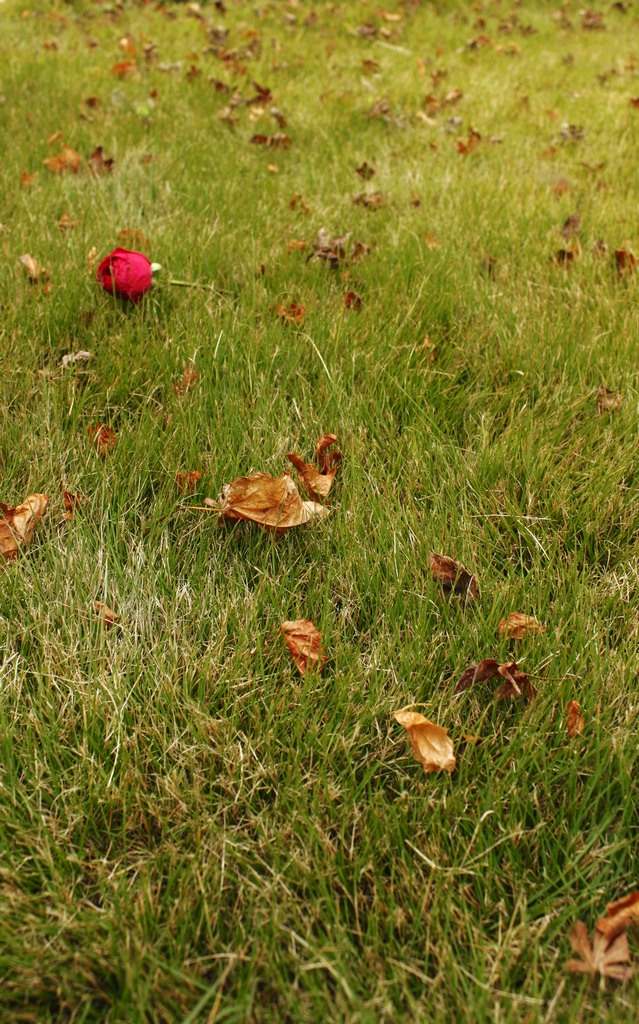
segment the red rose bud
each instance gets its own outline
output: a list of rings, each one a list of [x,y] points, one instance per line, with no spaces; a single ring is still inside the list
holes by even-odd
[[[150,289],[152,282],[152,265],[145,255],[138,252],[117,248],[102,260],[97,269],[97,278],[100,284],[108,291],[121,298],[126,298],[135,303],[141,299],[144,293]]]

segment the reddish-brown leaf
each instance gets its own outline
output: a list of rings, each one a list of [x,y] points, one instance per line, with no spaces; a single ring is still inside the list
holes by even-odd
[[[271,135],[256,134],[251,137],[249,143],[256,145],[263,145],[267,148],[272,149],[288,149],[293,141],[285,134],[281,132],[277,132]]]
[[[585,726],[585,720],[581,714],[579,703],[573,699],[567,706],[567,721],[566,726],[569,736],[574,738],[584,730]]]
[[[362,297],[355,290],[349,290],[344,297],[344,303],[347,309],[352,309],[356,311],[360,311],[362,307],[363,301]]]
[[[176,395],[180,396],[186,393],[193,388],[200,378],[199,372],[195,366],[187,364],[184,367],[182,375],[179,382],[172,384],[172,389]]]
[[[63,500],[66,511],[63,516],[63,520],[71,520],[76,508],[83,503],[83,496],[79,493],[70,492],[65,490],[63,493]]]
[[[115,162],[114,158],[105,158],[102,146],[98,146],[87,159],[87,163],[90,173],[95,177],[100,177],[112,172]]]
[[[465,670],[459,679],[455,689],[456,694],[460,693],[469,688],[476,682],[501,678],[505,680],[497,695],[501,699],[507,697],[523,695],[530,701],[535,695],[535,690],[528,678],[518,667],[516,662],[500,664],[495,659],[486,659]]]
[[[178,489],[183,493],[192,494],[197,490],[197,486],[202,477],[202,472],[198,471],[184,471],[182,472],[178,472],[175,479]]]
[[[542,625],[533,617],[521,613],[513,612],[506,618],[501,620],[498,626],[498,632],[500,636],[506,636],[513,639],[522,639],[529,634],[536,634],[546,632],[546,626]]]
[[[636,269],[638,261],[637,258],[633,252],[624,248],[615,249],[615,259],[617,271],[620,277],[633,273]]]
[[[407,711],[400,711],[394,714],[396,721],[406,729],[415,758],[423,767],[428,774],[444,770],[452,773],[456,764],[456,760],[452,741],[448,735],[448,730],[433,723],[420,713]]]
[[[116,435],[112,428],[101,423],[87,426],[87,433],[90,439],[94,444],[99,454],[104,457],[112,450],[117,441]]]
[[[357,174],[364,180],[367,181],[371,179],[376,173],[375,168],[370,165],[365,161],[359,166],[355,169]]]
[[[49,501],[49,496],[41,493],[35,493],[29,495],[22,504],[13,509],[0,501],[0,554],[9,559],[16,558],[21,545],[26,545],[31,541],[36,524],[43,515]]]
[[[96,600],[93,607],[96,614],[103,622],[107,626],[115,624],[119,622],[120,618],[110,607],[102,602]]]
[[[62,213],[58,220],[57,225],[58,229],[63,233],[74,229],[80,222],[71,218],[67,213]]]
[[[66,172],[77,173],[82,162],[82,156],[69,146],[65,145],[60,153],[52,157],[46,158],[43,162],[47,169],[55,173],[61,173]]]
[[[382,193],[378,192],[361,192],[352,197],[354,204],[363,206],[368,209],[375,210],[379,209],[385,204],[385,199]]]
[[[117,238],[122,244],[126,248],[148,254],[151,250],[151,243],[149,239],[141,230],[132,228],[125,228],[117,232]]]
[[[433,579],[440,584],[447,593],[465,597],[467,601],[471,601],[477,597],[479,590],[477,578],[466,570],[462,565],[451,558],[431,552],[430,557],[430,568]]]
[[[608,904],[606,910],[606,916],[597,920],[596,931],[611,941],[618,935],[626,931],[629,927],[639,925],[639,892],[635,891],[622,899]]]
[[[318,502],[327,497],[342,457],[341,451],[334,447],[339,440],[335,434],[327,434],[318,440],[316,447],[318,466],[303,461],[300,456],[294,453],[288,453],[287,457],[301,476],[306,491],[314,501]]]
[[[282,303],[276,306],[276,312],[278,317],[286,323],[290,323],[299,325],[303,322],[305,310],[305,306],[292,302],[287,305]]]
[[[288,649],[297,668],[302,676],[310,668],[320,671],[326,659],[321,640],[321,634],[310,620],[300,619],[283,621],[281,627]]]
[[[606,412],[619,410],[623,402],[623,396],[610,390],[602,383],[599,387],[597,394],[597,405],[598,413],[602,414]]]

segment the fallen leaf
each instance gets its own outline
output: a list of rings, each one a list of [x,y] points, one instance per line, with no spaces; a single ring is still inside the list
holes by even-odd
[[[379,192],[366,193],[362,192],[353,196],[353,203],[356,205],[362,205],[368,209],[375,210],[379,209],[384,205],[385,201],[383,194]]]
[[[29,254],[23,254],[18,258],[25,268],[31,284],[37,284],[38,282],[48,280],[50,276],[48,271],[40,265],[36,259]]]
[[[124,60],[114,64],[111,69],[111,73],[122,79],[135,76],[138,70],[137,63],[133,60]]]
[[[284,635],[286,644],[294,662],[300,673],[304,675],[308,668],[317,668],[319,672],[326,659],[321,641],[321,634],[310,620],[301,619],[284,621],[280,627]]]
[[[325,260],[330,265],[331,269],[335,270],[340,262],[346,261],[346,246],[350,238],[350,234],[331,239],[322,227],[319,231],[313,245],[313,252],[307,257],[307,261],[315,257]]]
[[[112,625],[119,622],[120,618],[109,606],[102,602],[96,600],[93,605],[95,613],[99,616],[105,625]]]
[[[555,254],[551,257],[552,261],[566,268],[567,268],[574,262],[576,254],[574,250],[566,249],[561,248],[555,252]]]
[[[57,226],[60,231],[64,233],[75,228],[80,222],[71,218],[67,213],[62,213],[57,222]]]
[[[92,353],[86,350],[77,350],[79,351],[68,353],[62,356],[61,363],[62,368],[66,368],[78,362],[82,363],[87,361],[92,357]]]
[[[255,134],[249,140],[250,143],[256,145],[263,145],[267,148],[272,149],[288,149],[293,142],[285,133],[278,132],[271,135]]]
[[[465,596],[467,601],[475,599],[479,592],[477,578],[466,570],[462,565],[451,558],[430,552],[430,567],[432,576],[435,581],[440,583],[445,591],[451,594]]]
[[[475,150],[481,141],[482,137],[480,133],[475,129],[471,127],[466,141],[461,140],[457,140],[456,147],[458,152],[463,155],[467,155]]]
[[[506,636],[513,639],[522,639],[528,634],[536,634],[546,632],[546,626],[542,625],[533,617],[521,613],[513,612],[506,618],[501,620],[498,626],[498,632],[500,636]]]
[[[514,696],[524,695],[529,701],[533,699],[536,691],[526,675],[518,667],[516,662],[500,664],[495,659],[486,659],[464,671],[459,679],[455,689],[455,694],[459,694],[469,688],[476,682],[501,678],[505,680],[497,695],[498,699]]]
[[[608,904],[606,910],[606,916],[598,920],[596,926],[596,932],[603,935],[610,941],[633,925],[639,925],[639,892],[635,891],[622,899]]]
[[[415,758],[424,768],[427,773],[432,773],[444,770],[450,772],[454,770],[456,763],[452,741],[448,735],[448,730],[437,725],[418,712],[399,711],[394,714],[396,721],[406,729]]]
[[[572,948],[582,959],[579,960],[570,959],[565,965],[565,971],[572,973],[583,973],[593,975],[599,975],[601,979],[609,978],[622,981],[631,977],[634,969],[622,965],[630,963],[630,954],[626,934],[619,935],[611,941],[604,935],[595,931],[593,946],[591,945],[586,926],[579,920],[575,925],[570,937]]]
[[[151,251],[151,243],[147,236],[139,229],[128,228],[124,228],[117,233],[117,237],[118,241],[122,242],[124,247],[129,249],[147,254]]]
[[[570,192],[572,188],[572,185],[570,181],[564,177],[560,177],[553,182],[551,188],[556,197],[560,197],[565,194]],[[552,149],[554,153],[553,147],[548,147]]]
[[[52,146],[59,142],[63,142],[63,133],[61,130],[57,130],[50,135],[47,140],[48,145]]]
[[[431,250],[438,250],[441,246],[441,240],[432,234],[426,233],[424,237],[427,247]]]
[[[580,11],[582,28],[588,30],[600,30],[605,28],[604,15],[602,12],[597,12],[588,9]]]
[[[77,173],[82,162],[82,156],[69,146],[65,145],[60,153],[43,161],[45,166],[54,173],[59,173],[68,172]]]
[[[103,176],[113,171],[114,163],[114,158],[104,158],[103,146],[98,146],[87,159],[87,163],[90,173],[95,177]]]
[[[278,317],[285,322],[300,325],[304,320],[305,307],[294,302],[292,302],[287,305],[279,303],[276,307],[276,312]]]
[[[337,435],[327,434],[318,440],[316,447],[318,466],[303,461],[300,456],[294,453],[288,453],[287,457],[301,476],[305,489],[313,500],[318,502],[327,497],[342,458],[341,450],[332,447],[338,443]]]
[[[22,504],[13,509],[0,501],[0,554],[9,559],[17,557],[19,546],[28,544],[32,538],[36,523],[43,515],[49,501],[49,496],[41,493],[35,493],[28,496]]]
[[[581,228],[581,220],[577,213],[573,213],[565,220],[560,230],[561,235],[567,240],[576,236],[579,232]]]
[[[346,308],[358,311],[362,309],[363,299],[355,290],[349,290],[344,297],[344,303]]]
[[[185,471],[176,473],[175,481],[179,490],[183,493],[192,494],[197,490],[197,485],[202,478],[202,472],[198,471]]]
[[[180,381],[171,385],[174,392],[177,396],[187,393],[197,382],[200,378],[199,372],[195,366],[186,364],[184,368]]]
[[[93,442],[99,454],[104,457],[110,452],[117,442],[117,438],[115,433],[112,428],[101,423],[87,426],[87,433],[89,437]]]
[[[223,487],[219,509],[220,523],[223,519],[252,521],[270,531],[275,531],[277,536],[292,528],[305,524],[315,518],[325,518],[330,514],[330,510],[313,501],[304,501],[291,477],[287,473],[278,478],[262,472],[258,472],[245,477],[238,478]]]
[[[289,254],[296,251],[304,251],[307,247],[308,243],[303,240],[298,240],[292,239],[287,242],[287,251]]]
[[[32,186],[35,180],[35,173],[31,173],[24,170],[21,175],[20,182],[21,186],[26,188]]]
[[[371,179],[376,173],[375,168],[370,165],[365,161],[359,166],[355,169],[357,174],[364,180],[367,181]]]
[[[63,493],[63,500],[66,511],[63,516],[63,520],[72,520],[75,509],[84,501],[82,494],[70,492],[65,490]]]
[[[633,252],[624,248],[615,249],[615,258],[617,271],[620,277],[624,276],[635,271],[638,262],[637,258]]]
[[[581,714],[579,705],[577,701],[573,700],[567,704],[567,724],[566,726],[569,736],[574,738],[584,730],[585,726],[585,720]]]
[[[610,390],[603,383],[598,387],[597,398],[597,403],[598,413],[602,414],[607,411],[618,411],[623,402],[623,396]]]

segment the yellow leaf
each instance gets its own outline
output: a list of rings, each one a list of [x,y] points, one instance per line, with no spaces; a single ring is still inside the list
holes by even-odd
[[[419,713],[406,711],[399,711],[393,715],[397,722],[407,730],[409,738],[416,760],[421,763],[427,773],[432,773],[444,770],[450,772],[454,770],[456,763],[452,741],[448,735],[448,730],[435,724]]]

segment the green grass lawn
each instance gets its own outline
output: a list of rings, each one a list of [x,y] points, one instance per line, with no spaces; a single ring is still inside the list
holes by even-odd
[[[639,551],[639,276],[618,273],[615,249],[639,253],[637,154],[639,139],[639,7],[605,2],[603,27],[576,2],[485,3],[243,2],[188,4],[5,0],[0,9],[0,500],[14,507],[35,491],[52,499],[31,543],[0,571],[0,1021],[27,1024],[234,1024],[238,1022],[632,1022],[639,1015],[639,980],[602,985],[563,971],[575,921],[592,928],[607,904],[638,887]],[[345,457],[328,499],[330,517],[277,538],[246,522],[220,526],[214,512],[193,510],[234,478],[259,470],[280,476],[291,450],[310,460],[317,437],[336,432]],[[140,304],[127,307],[98,287],[94,268],[114,246],[148,246],[163,270]],[[425,774],[393,713],[408,705],[449,730],[458,760],[454,773]],[[517,660],[535,681],[536,699],[497,701],[492,681],[454,696],[461,671],[485,658]],[[297,673],[280,633],[282,620],[311,618],[322,633],[328,661],[322,672]],[[430,551],[453,556],[479,577],[480,597],[470,604],[447,599],[429,572]],[[334,266],[312,252],[319,230],[371,250]],[[497,624],[512,611],[534,615],[548,631],[519,640],[499,638]],[[78,172],[54,173],[43,164],[66,144],[83,157]],[[116,431],[116,445],[101,458],[86,431],[100,421]],[[565,727],[568,702],[581,704],[586,730],[572,739]],[[50,275],[34,286],[18,257],[28,252]],[[597,412],[600,384],[623,396],[619,409]],[[114,167],[95,177],[85,161],[99,145]],[[194,496],[178,492],[177,472],[203,473]],[[284,322],[276,309],[294,302],[304,307],[302,324]],[[71,520],[64,520],[64,490],[84,495]],[[93,610],[98,599],[121,619],[109,628]],[[191,364],[200,377],[186,392],[173,389]],[[251,144],[251,137],[278,133],[291,143]],[[92,358],[63,368],[62,357],[80,349]],[[580,230],[566,239],[561,226],[576,212]],[[366,181],[356,172],[365,162],[377,172]]]

